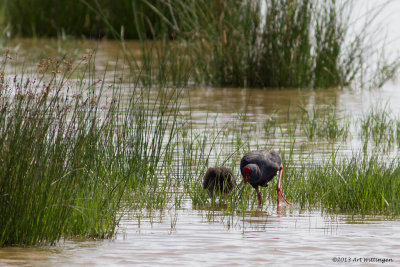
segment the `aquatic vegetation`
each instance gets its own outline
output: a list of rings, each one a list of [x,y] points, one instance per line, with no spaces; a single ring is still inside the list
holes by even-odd
[[[305,108],[301,107],[302,113],[301,128],[309,139],[317,138],[334,139],[340,139],[344,141],[346,140],[349,134],[349,121],[344,118],[339,117],[334,106],[328,106],[324,108],[319,108],[313,107],[312,111],[308,112]]]
[[[87,68],[79,69],[66,58],[42,60],[37,72],[31,75],[23,72],[16,76],[8,76],[3,65],[0,75],[0,215],[0,245],[20,245],[53,244],[63,238],[78,236],[93,238],[108,238],[114,235],[122,214],[131,215],[139,224],[144,217],[151,222],[157,218],[162,219],[166,210],[184,209],[188,203],[192,208],[205,211],[210,219],[218,218],[231,224],[234,216],[246,216],[247,212],[257,210],[258,199],[249,186],[244,186],[238,169],[240,158],[247,151],[273,146],[279,149],[285,166],[282,190],[291,202],[301,209],[321,208],[321,212],[398,215],[399,162],[378,156],[369,157],[365,154],[339,158],[335,155],[325,161],[308,159],[302,150],[293,150],[300,132],[305,135],[304,142],[316,139],[347,140],[349,123],[345,118],[339,117],[335,106],[314,106],[312,110],[301,108],[302,112],[293,116],[275,110],[263,126],[267,138],[253,140],[259,129],[249,122],[245,113],[239,114],[237,119],[222,126],[218,124],[218,120],[207,116],[204,129],[194,129],[190,111],[182,113],[179,100],[181,91],[176,89],[171,84],[188,80],[190,67],[186,65],[178,72],[169,69],[180,48],[172,46],[166,38],[164,43],[155,43],[149,48],[143,43],[144,58],[133,62],[133,81],[124,82],[116,75],[109,83],[94,70],[95,61],[91,56],[85,57],[82,63]],[[388,112],[375,112],[361,123],[362,135],[384,144],[394,142],[388,136],[399,139],[400,123],[390,117]],[[230,194],[215,194],[211,196],[202,187],[202,179],[207,168],[212,166],[227,166],[233,170],[238,184]],[[270,199],[263,205],[275,208],[275,178],[267,189],[261,189],[262,199]],[[175,214],[171,219],[171,231],[175,229],[178,219]],[[288,140],[277,144],[273,142],[279,134]]]
[[[278,117],[278,110],[274,111],[270,118],[263,124],[266,138],[275,138],[279,137],[279,132],[282,138],[293,138],[296,136],[300,136],[304,135],[309,140],[317,139],[336,140],[347,141],[349,134],[350,119],[345,116],[339,116],[336,107],[332,105],[324,105],[320,107],[314,106],[310,111],[301,105],[295,111],[289,107],[287,111],[286,116],[281,114]]]
[[[289,170],[285,191],[288,197],[294,200],[301,208],[314,207],[316,206],[329,213],[345,213],[366,215],[367,214],[382,214],[390,216],[395,216],[400,214],[400,197],[398,193],[398,189],[400,184],[400,165],[398,159],[387,159],[377,156],[368,156],[360,154],[356,154],[347,158],[339,159],[333,154],[331,159],[326,160],[323,164],[315,164],[298,168],[293,168]]]
[[[5,71],[6,59],[1,70],[0,131],[0,214],[0,245],[22,245],[53,244],[62,238],[77,236],[96,238],[106,238],[113,237],[120,219],[121,213],[126,207],[122,200],[137,198],[137,208],[162,209],[169,200],[168,192],[170,184],[159,179],[158,169],[171,161],[173,149],[172,142],[175,135],[178,102],[176,100],[177,90],[170,94],[160,91],[155,105],[146,96],[145,90],[132,88],[128,103],[121,106],[121,83],[116,79],[109,85],[101,78],[97,78],[93,69],[95,62],[93,57],[89,56],[84,58],[82,64],[86,64],[86,70],[79,74],[84,77],[73,82],[76,69],[67,59],[49,59],[40,64],[37,72],[30,74],[22,72],[19,76],[9,77]],[[108,92],[108,97],[101,96],[104,91]]]
[[[375,108],[371,109],[369,113],[366,114],[360,119],[361,127],[360,135],[363,142],[364,150],[366,150],[370,141],[372,141],[374,145],[378,150],[382,150],[384,152],[389,151],[395,144],[399,145],[398,140],[399,140],[398,135],[399,131],[398,130],[399,121],[393,118],[392,119],[390,107],[386,106],[383,107],[377,106]]]
[[[247,136],[244,117],[220,128],[216,120],[211,128],[207,122],[204,129],[194,129],[189,118],[182,116],[177,99],[180,90],[158,90],[153,102],[145,88],[130,87],[133,91],[126,104],[121,104],[122,85],[115,81],[111,84],[103,83],[91,75],[72,84],[70,79],[73,69],[68,60],[55,59],[41,63],[39,76],[23,75],[17,78],[1,75],[0,130],[0,159],[2,163],[0,167],[0,212],[7,215],[0,218],[1,245],[21,244],[28,245],[55,243],[60,239],[78,235],[87,237],[102,238],[113,237],[122,214],[129,214],[140,224],[144,217],[151,222],[158,217],[162,218],[165,210],[183,209],[188,202],[195,208],[208,214],[210,220],[218,218],[232,225],[233,216],[244,216],[249,211],[258,209],[258,201],[251,188],[243,185],[238,166],[241,156],[255,147],[251,142],[251,135]],[[327,212],[347,212],[357,214],[382,214],[394,216],[399,213],[396,189],[399,185],[399,165],[396,160],[386,161],[382,158],[356,155],[349,158],[332,158],[324,162],[294,161],[293,142],[290,148],[280,151],[285,167],[282,189],[288,199],[301,209],[311,209],[318,207]],[[210,163],[230,167],[237,178],[237,187],[228,194],[215,194],[210,196],[202,187],[202,179]],[[263,198],[269,200],[263,207],[275,207],[276,192],[273,179],[268,189],[260,189]],[[101,93],[109,89],[114,93],[105,103]],[[171,217],[171,231],[175,229],[178,217]],[[69,90],[78,90],[74,95]]]
[[[175,42],[170,40],[164,36],[150,42],[145,38],[140,40],[140,56],[137,56],[137,51],[132,51],[126,48],[124,40],[122,42],[122,46],[125,57],[129,65],[133,79],[139,81],[143,85],[149,87],[156,85],[163,87],[189,87],[192,83],[191,78],[193,67],[190,62],[186,60],[187,54],[187,48]]]
[[[392,159],[388,154],[359,152],[349,156],[342,154],[338,151],[332,151],[329,157],[315,158],[306,151],[294,151],[295,141],[288,148],[282,148],[281,153],[285,170],[283,176],[282,189],[288,200],[294,203],[294,207],[303,210],[319,208],[324,213],[345,213],[365,215],[375,215],[398,216],[400,212],[400,199],[397,191],[400,184],[400,163],[396,157]],[[222,212],[221,217],[234,217],[252,210],[256,210],[258,201],[249,186],[245,187],[238,169],[238,159],[249,148],[245,146],[238,149],[236,160],[229,164],[237,174],[237,188],[231,194],[210,196],[201,187],[201,178],[193,176],[190,182],[188,193],[195,208]],[[261,188],[260,191],[263,197],[269,201],[264,203],[262,210],[276,207],[276,185],[277,179],[273,179],[267,189]],[[300,132],[296,132],[291,138],[295,138]],[[277,138],[286,138],[286,136],[278,137]],[[336,138],[341,139],[340,134]],[[211,219],[215,220],[215,214]],[[383,144],[390,142],[386,140]],[[396,124],[392,124],[394,128]]]
[[[158,1],[136,0],[121,0],[116,5],[114,1],[104,0],[59,1],[56,6],[51,0],[28,1],[22,0],[4,2],[5,24],[10,26],[7,31],[24,36],[83,36],[96,38],[105,36],[123,41],[128,38],[135,38],[142,42],[142,58],[137,58],[127,50],[133,74],[140,72],[139,78],[154,79],[160,83],[187,84],[188,77],[197,84],[204,84],[217,86],[317,88],[340,87],[350,86],[355,83],[367,87],[380,87],[388,80],[395,76],[400,65],[398,57],[394,60],[387,60],[384,47],[381,43],[384,38],[369,30],[372,24],[385,5],[380,8],[368,11],[366,15],[360,18],[352,18],[354,1],[274,0],[261,1],[239,0],[216,1],[194,0]],[[361,20],[365,20],[359,31],[355,31],[352,27]],[[160,45],[149,45],[148,40],[157,40]],[[371,40],[377,42],[371,45]]]
[[[69,97],[61,95],[67,78],[54,74],[48,81],[41,77],[16,77],[12,80],[6,77],[1,84],[1,106],[0,127],[1,137],[0,144],[2,148],[0,158],[2,163],[0,168],[1,186],[1,229],[0,244],[30,244],[53,243],[63,236],[80,235],[98,237],[112,236],[118,220],[116,211],[122,190],[113,186],[123,183],[123,175],[110,161],[108,146],[104,146],[104,137],[109,131],[111,120],[102,123],[96,120],[97,108],[89,104],[97,100],[96,95]],[[56,67],[64,67],[63,61],[59,61]],[[107,180],[102,180],[104,173],[108,173]]]
[[[396,125],[396,137],[398,138],[396,138],[398,146],[400,143],[400,120],[397,120]]]
[[[176,16],[177,40],[181,41],[189,48],[188,57],[196,68],[193,75],[195,82],[223,86],[260,87],[291,87],[298,88],[307,87],[320,88],[349,86],[358,79],[360,84],[381,85],[395,74],[399,64],[398,60],[384,61],[383,49],[373,50],[370,43],[371,37],[367,30],[379,10],[369,11],[368,18],[359,33],[348,34],[352,23],[352,1],[340,3],[336,1],[308,1],[298,0],[260,1],[230,0],[225,2],[191,1],[177,1],[171,6]],[[369,60],[379,53],[377,65]]]

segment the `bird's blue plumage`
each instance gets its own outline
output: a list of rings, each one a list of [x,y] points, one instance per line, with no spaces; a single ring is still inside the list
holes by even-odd
[[[247,165],[251,170],[249,183],[255,188],[259,186],[267,186],[268,182],[276,175],[282,164],[281,157],[273,150],[266,149],[262,150],[251,151],[245,154],[242,159],[240,163],[240,169],[243,176],[244,176],[244,169]]]

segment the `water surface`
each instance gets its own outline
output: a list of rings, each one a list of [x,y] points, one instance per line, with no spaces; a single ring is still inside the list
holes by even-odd
[[[251,264],[256,266],[293,265],[341,265],[346,264],[368,266],[376,266],[382,264],[374,262],[366,265],[365,261],[375,258],[394,261],[384,266],[396,266],[400,260],[399,252],[400,246],[400,222],[376,218],[359,220],[343,215],[321,216],[319,212],[298,213],[294,210],[286,210],[279,215],[262,211],[250,213],[236,225],[229,227],[220,222],[210,222],[195,210],[178,211],[176,228],[172,230],[168,214],[161,222],[142,222],[139,230],[136,220],[124,219],[115,239],[98,241],[82,240],[67,241],[54,247],[36,248],[4,248],[0,250],[0,261],[1,265],[20,266],[130,266],[242,266]],[[338,258],[348,261],[350,259],[352,263],[337,263]]]

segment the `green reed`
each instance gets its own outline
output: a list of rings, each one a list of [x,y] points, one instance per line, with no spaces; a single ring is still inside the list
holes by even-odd
[[[397,144],[400,144],[400,120],[397,120],[396,125],[396,138]]]
[[[238,114],[238,118],[233,121],[223,125],[218,124],[216,119],[212,127],[206,125],[205,129],[198,129],[188,128],[184,140],[181,145],[190,153],[182,153],[185,157],[181,163],[182,169],[187,171],[187,175],[180,175],[186,193],[190,199],[193,207],[206,213],[208,220],[227,220],[231,225],[234,216],[241,214],[246,214],[247,210],[255,210],[258,206],[258,201],[254,191],[250,186],[244,186],[239,168],[240,160],[244,153],[251,149],[250,142],[254,128],[252,127],[246,127],[246,117],[242,114]],[[231,192],[211,194],[202,187],[204,175],[209,167],[215,167],[218,166],[224,166],[230,168],[235,176],[237,185]]]
[[[264,134],[267,138],[276,138],[278,132],[282,138],[287,138],[291,139],[304,136],[309,140],[318,139],[325,139],[334,141],[337,140],[346,141],[349,136],[349,131],[350,119],[346,116],[339,116],[336,108],[332,105],[325,105],[321,107],[313,107],[310,111],[303,106],[299,106],[295,113],[289,106],[287,111],[286,116],[277,110],[272,113],[270,118],[263,124]],[[295,115],[291,115],[293,112]]]
[[[400,199],[397,193],[400,182],[399,178],[400,166],[398,159],[390,157],[384,154],[355,153],[351,156],[340,154],[338,150],[323,158],[314,158],[305,151],[295,149],[296,141],[292,141],[287,148],[283,147],[280,151],[285,168],[282,186],[284,192],[289,201],[294,203],[293,208],[303,210],[319,208],[324,213],[345,213],[367,215],[375,215],[398,216],[400,212]],[[205,172],[199,172],[189,178],[187,190],[194,207],[205,211],[210,220],[218,218],[222,220],[246,214],[250,210],[258,210],[257,199],[254,189],[250,186],[244,186],[238,167],[241,156],[248,150],[264,148],[263,144],[249,145],[250,138],[229,147],[225,146],[225,152],[215,159],[215,165],[223,165],[231,168],[235,173],[238,185],[230,194],[210,195],[201,186],[202,178]],[[276,208],[276,188],[277,178],[274,178],[267,188],[259,188],[265,200],[262,210],[270,210]],[[334,136],[327,134],[324,129],[323,138],[346,139],[348,135],[348,119],[343,132],[337,130]],[[328,114],[333,115],[332,107],[330,106],[314,112],[321,112],[317,117],[321,118]],[[233,144],[237,133],[232,133],[229,137],[224,137],[223,141]],[[273,120],[267,122],[269,126],[282,123],[277,115]],[[214,135],[207,135],[208,142],[219,143],[218,138]],[[391,123],[393,129],[398,129],[398,123]],[[285,204],[281,204],[281,210],[288,210]],[[246,136],[242,132],[240,136]],[[207,158],[202,162],[208,162]],[[293,133],[296,136],[299,132]],[[195,158],[194,162],[198,162]]]
[[[36,76],[21,75],[11,79],[5,76],[3,68],[0,84],[3,88],[0,106],[0,144],[4,149],[0,152],[1,214],[8,214],[0,218],[1,245],[53,243],[60,239],[78,235],[90,237],[113,237],[122,212],[127,211],[139,221],[149,217],[150,222],[163,211],[182,208],[185,196],[190,198],[194,208],[221,212],[227,216],[244,215],[250,210],[257,210],[257,198],[251,186],[244,186],[238,168],[241,156],[248,150],[264,148],[265,144],[251,144],[253,128],[246,126],[246,116],[242,114],[239,118],[223,127],[219,127],[216,119],[212,128],[194,129],[190,115],[181,114],[179,103],[180,91],[167,86],[168,82],[162,83],[161,89],[147,90],[154,80],[135,76],[135,80],[127,85],[118,82],[117,76],[111,84],[106,83],[104,77],[98,79],[93,68],[95,62],[88,56],[87,68],[75,75],[68,60],[51,60],[42,62]],[[303,209],[317,207],[332,212],[398,215],[397,199],[393,192],[398,183],[396,179],[398,173],[397,162],[387,163],[380,158],[355,157],[338,159],[334,156],[323,164],[316,162],[295,162],[293,158],[294,141],[287,150],[280,150],[286,169],[284,175],[283,190],[288,199]],[[226,196],[218,195],[210,197],[201,186],[202,177],[212,162],[229,167],[235,171],[238,187]],[[261,189],[263,196],[271,202],[276,200],[275,178],[268,189]],[[333,122],[337,115],[330,107],[317,116]],[[101,93],[112,89],[112,97],[105,103]],[[295,126],[289,134],[294,136],[300,127]],[[171,229],[176,228],[176,218],[171,220]],[[275,127],[277,120],[273,113],[271,125]],[[77,78],[77,84],[71,85],[71,77]],[[127,104],[124,96],[125,90],[129,90]],[[322,138],[331,138],[324,134]],[[355,187],[359,183],[362,189]],[[304,119],[304,124],[311,123]]]
[[[360,121],[361,127],[360,135],[363,142],[364,150],[368,149],[368,145],[371,140],[375,147],[376,148],[383,151],[383,152],[388,151],[397,143],[398,146],[399,144],[398,130],[399,120],[391,117],[391,109],[387,106],[382,107],[376,106],[368,113],[363,116]]]
[[[219,86],[268,87],[305,87],[324,88],[336,86],[347,86],[357,79],[362,79],[362,84],[374,76],[373,86],[381,85],[395,73],[398,67],[398,60],[386,62],[380,55],[377,65],[370,63],[370,58],[384,51],[373,50],[369,42],[373,33],[367,33],[371,23],[381,9],[370,11],[362,30],[357,34],[349,34],[350,27],[356,18],[352,18],[353,2],[340,3],[333,1],[294,0],[268,0],[263,7],[262,1],[230,0],[225,2],[191,1],[177,1],[169,5],[176,16],[177,38],[185,43],[189,50],[188,56],[196,69],[193,76],[196,81]],[[260,11],[264,8],[265,14]]]
[[[379,214],[395,216],[400,214],[400,199],[397,191],[400,184],[399,173],[400,171],[398,159],[387,159],[377,156],[369,156],[358,154],[340,159],[334,153],[331,159],[325,161],[321,164],[314,164],[307,166],[298,167],[289,169],[286,175],[284,192],[288,198],[293,200],[298,207],[302,208],[319,207],[325,212],[334,213],[341,212],[355,214]]]
[[[178,115],[178,90],[159,91],[153,101],[149,95],[149,91],[132,83],[128,92],[124,92],[118,75],[108,84],[103,77],[98,77],[95,71],[95,58],[89,55],[84,58],[79,66],[74,66],[66,58],[42,60],[36,73],[28,74],[23,71],[17,76],[9,77],[5,71],[6,60],[2,60],[3,65],[0,77],[1,94],[0,107],[0,159],[2,163],[0,167],[0,245],[22,245],[53,244],[62,238],[77,236],[100,238],[114,237],[122,210],[132,207],[136,209],[161,210],[172,198],[166,193],[171,191],[170,179],[159,180],[159,169],[168,169],[175,148],[173,144]],[[7,53],[1,59],[10,59]],[[108,97],[102,96],[103,92],[108,92]],[[166,177],[171,177],[166,170]]]
[[[50,0],[29,1],[25,0],[14,0],[3,3],[5,18],[4,25],[9,25],[6,31],[24,36],[63,36],[68,35],[94,37],[105,36],[121,40],[132,38],[142,40],[142,58],[138,59],[130,53],[134,73],[141,72],[139,78],[155,79],[160,83],[187,84],[189,69],[192,81],[220,86],[263,87],[307,87],[320,88],[349,86],[356,82],[363,86],[379,87],[395,75],[399,66],[399,60],[386,60],[384,48],[377,43],[383,40],[372,31],[372,24],[385,5],[380,6],[375,10],[371,10],[362,18],[352,18],[354,2],[321,1],[311,0],[270,0],[266,1],[230,0],[222,2],[216,1],[166,1],[124,0],[118,2],[107,0],[57,1],[57,5]],[[365,20],[359,32],[350,34],[354,23],[358,23]],[[144,42],[148,39],[160,41],[160,46],[154,46]],[[369,40],[375,40],[376,44],[371,44]],[[147,67],[137,67],[142,63]]]
[[[55,75],[66,63],[59,61],[55,65],[54,73],[49,79],[22,76],[11,79],[5,78],[3,71],[1,114],[1,175],[1,225],[2,233],[0,239],[1,245],[14,244],[30,244],[52,243],[63,236],[80,235],[99,237],[112,236],[118,219],[115,210],[122,192],[120,188],[113,187],[123,182],[120,172],[115,170],[113,165],[106,169],[110,162],[106,148],[102,142],[111,121],[101,123],[95,120],[97,109],[89,104],[97,100],[94,95],[73,99],[62,96],[62,89],[67,77]],[[100,177],[104,177],[106,172],[110,174],[103,181]]]
[[[332,106],[328,106],[324,108],[313,108],[312,111],[307,111],[305,108],[301,107],[302,112],[301,127],[305,134],[309,139],[318,138],[323,138],[332,140],[337,139],[346,140],[349,134],[349,121],[344,118],[339,117],[339,116],[336,112],[336,108]]]
[[[218,86],[320,88],[349,86],[354,82],[367,86],[381,86],[395,75],[399,65],[398,59],[391,61],[385,59],[384,47],[377,49],[378,45],[371,45],[370,40],[373,39],[377,42],[383,38],[373,36],[370,30],[371,24],[382,9],[381,7],[360,18],[352,18],[353,5],[352,1],[341,3],[334,1],[298,0],[270,0],[266,1],[230,0],[222,2],[216,1],[167,1],[125,0],[117,5],[112,1],[102,0],[82,0],[73,3],[83,9],[80,18],[88,18],[86,22],[78,24],[81,30],[87,27],[85,36],[109,36],[121,40],[134,37],[140,40],[142,53],[140,58],[125,50],[131,64],[132,72],[142,78],[150,86],[149,80],[177,85],[185,85],[189,82]],[[19,14],[21,9],[13,6],[24,0],[19,0],[9,4],[14,12],[8,11],[17,22],[10,22],[14,27],[21,25],[34,25],[33,21],[19,24],[18,20],[31,17]],[[348,34],[354,22],[365,18],[365,23],[357,34]],[[36,28],[21,26],[20,31]],[[158,44],[149,44],[148,39],[158,41]],[[59,32],[64,26],[54,26]]]
[[[400,213],[397,189],[399,185],[399,163],[397,159],[386,158],[382,155],[371,156],[367,153],[355,154],[351,156],[339,155],[336,151],[326,158],[319,158],[313,159],[312,155],[307,154],[302,150],[295,150],[296,140],[284,147],[271,147],[278,150],[282,157],[285,168],[282,186],[284,194],[294,204],[293,208],[303,210],[319,208],[324,213],[345,213],[367,215],[377,215],[396,216]],[[176,191],[171,194],[188,197],[192,207],[200,211],[211,221],[221,221],[231,226],[236,219],[246,215],[250,212],[259,210],[257,197],[253,188],[249,185],[244,186],[238,166],[242,156],[249,150],[265,148],[265,144],[251,143],[252,137],[249,133],[254,132],[253,128],[245,129],[246,116],[239,116],[238,119],[226,125],[219,125],[215,119],[212,123],[207,122],[204,129],[196,129],[189,123],[190,117],[184,120],[186,124],[179,124],[179,137],[176,142],[178,156],[174,167]],[[237,186],[233,191],[227,194],[219,194],[209,195],[207,190],[202,189],[202,181],[207,167],[224,166],[231,168],[236,176]],[[276,212],[276,187],[277,177],[270,182],[269,188],[259,188],[265,200],[261,210]],[[337,134],[331,135],[324,130],[320,138],[347,139],[349,122],[346,118],[343,125],[342,118],[335,118],[337,125],[341,125],[343,131],[333,130]],[[332,106],[324,106],[309,113],[324,121],[339,116]],[[267,126],[275,126],[282,123],[278,111],[274,111]],[[307,121],[294,120],[287,116],[297,124],[309,125]],[[301,126],[295,126],[299,130],[291,132],[293,138],[300,132]],[[281,210],[290,210],[285,204],[281,204]],[[176,228],[176,223],[173,219],[170,226]],[[174,208],[182,208],[176,204]]]

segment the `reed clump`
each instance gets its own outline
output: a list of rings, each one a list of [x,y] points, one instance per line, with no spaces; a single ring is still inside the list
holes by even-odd
[[[336,111],[336,108],[332,106],[328,106],[324,108],[313,108],[311,112],[301,107],[302,112],[301,127],[305,134],[309,139],[318,138],[324,138],[330,140],[340,139],[345,141],[349,134],[349,122],[344,118],[339,117]]]
[[[361,152],[349,155],[334,151],[326,157],[313,158],[307,150],[306,154],[296,149],[294,141],[289,147],[280,151],[285,168],[282,189],[289,200],[294,203],[293,207],[302,210],[319,208],[324,213],[342,213],[358,215],[382,215],[394,217],[400,215],[400,198],[397,192],[400,185],[400,163],[397,158],[391,158],[390,155],[375,153]],[[214,150],[221,151],[216,147],[210,146],[210,144],[219,143],[219,137],[206,132],[198,140],[202,147],[211,147],[209,153],[194,154],[191,162],[200,163],[184,181],[184,185],[195,209],[216,211],[221,218],[227,216],[232,218],[258,208],[256,196],[250,186],[244,186],[238,166],[241,157],[246,151],[266,147],[258,143],[255,147],[250,145],[250,140],[245,139],[240,143],[235,143],[235,132],[228,137],[224,137],[224,141],[232,146],[225,145],[225,152],[214,157],[210,158]],[[221,194],[209,195],[201,186],[202,181],[208,162],[216,162],[220,165],[229,166],[236,175],[238,184],[234,190],[228,194]],[[276,208],[276,185],[277,179],[273,179],[268,188],[260,188],[261,193],[267,201],[262,209]],[[332,138],[335,139],[346,138],[348,133],[346,125],[346,131]],[[186,145],[193,144],[194,140],[188,139]],[[331,112],[332,106],[321,110]],[[292,132],[294,138],[298,133]],[[397,124],[392,124],[394,130]],[[324,138],[330,138],[324,134]],[[214,214],[212,219],[216,219]]]
[[[25,0],[16,0],[3,3],[5,22],[9,26],[7,31],[24,36],[63,36],[67,35],[91,37],[107,37],[122,40],[130,38],[139,39],[144,46],[146,39],[159,40],[168,44],[152,49],[142,49],[147,60],[157,55],[159,62],[161,73],[159,82],[165,82],[164,77],[175,84],[185,84],[187,78],[186,71],[190,65],[192,82],[216,86],[318,88],[343,87],[355,84],[367,87],[380,87],[388,80],[395,76],[400,65],[398,57],[393,60],[387,60],[381,36],[376,36],[371,26],[382,8],[370,10],[363,17],[353,18],[354,1],[280,0],[255,1],[245,0],[210,1],[204,0],[170,1],[123,0],[117,2],[106,0],[57,1],[57,5],[50,0],[29,1]],[[147,68],[141,70],[148,73],[142,77],[152,77],[156,68]],[[366,20],[358,32],[353,28],[355,24],[359,25],[361,20]],[[141,64],[136,58],[132,66]],[[172,49],[177,43],[180,49]],[[377,44],[371,44],[371,40],[375,40]]]
[[[289,106],[286,116],[276,110],[271,116],[263,125],[265,137],[269,139],[279,137],[278,133],[280,132],[282,138],[294,139],[295,137],[304,136],[309,140],[324,139],[333,141],[337,140],[346,141],[349,136],[349,131],[350,119],[346,116],[341,116],[339,115],[336,107],[332,105],[324,105],[320,108],[315,106],[310,110],[300,105],[295,113]],[[296,114],[293,117],[292,113]]]
[[[331,213],[345,213],[367,215],[379,215],[396,216],[400,214],[400,200],[398,190],[400,184],[399,173],[400,171],[398,159],[388,159],[378,156],[370,156],[357,154],[350,157],[346,157],[339,159],[334,155],[328,160],[321,164],[317,164],[289,170],[287,175],[286,190],[285,192],[288,198],[293,199],[301,208],[314,207],[319,207],[324,211]]]
[[[196,82],[218,86],[261,87],[325,88],[350,86],[355,81],[365,85],[370,80],[369,86],[380,86],[394,75],[399,65],[399,60],[385,61],[384,57],[378,56],[378,63],[371,63],[370,59],[383,52],[384,46],[379,51],[372,49],[370,42],[372,33],[368,31],[377,11],[369,11],[366,21],[359,33],[349,33],[352,26],[352,22],[360,18],[352,18],[353,2],[349,1],[340,3],[336,1],[290,0],[249,1],[245,0],[211,1],[193,1],[176,1],[166,4],[173,10],[174,20],[169,21],[177,30],[176,39],[181,41],[189,48],[188,56],[195,69],[193,76]]]
[[[123,183],[120,171],[113,166],[108,155],[108,150],[104,148],[104,137],[111,121],[100,123],[96,118],[95,95],[68,97],[61,94],[67,80],[57,73],[64,63],[57,60],[54,66],[47,65],[53,72],[48,79],[37,77],[16,76],[12,79],[4,77],[1,84],[0,141],[1,150],[0,154],[1,208],[1,226],[0,245],[22,244],[27,245],[53,243],[63,236],[79,235],[104,238],[112,236],[118,220],[117,212],[118,200],[123,191],[117,184]],[[103,126],[105,130],[99,131]]]
[[[128,199],[139,199],[137,208],[161,209],[170,201],[166,194],[171,189],[169,184],[158,179],[158,170],[167,168],[173,154],[178,102],[176,90],[169,90],[170,94],[160,91],[155,101],[151,103],[145,88],[138,89],[133,86],[127,97],[123,98],[120,80],[116,76],[111,83],[106,83],[104,77],[98,78],[94,69],[95,63],[94,56],[88,55],[80,62],[85,66],[77,66],[64,58],[55,58],[41,61],[35,73],[29,74],[22,72],[18,75],[11,77],[6,74],[7,59],[2,61],[0,80],[0,212],[0,246],[11,245],[36,245],[53,244],[62,238],[81,236],[93,238],[109,238],[114,236],[122,212],[127,206],[124,201]],[[3,58],[12,60],[7,53]],[[107,90],[107,98],[101,94]],[[124,105],[119,105],[123,99]]]
[[[369,113],[364,114],[360,121],[361,127],[360,135],[363,145],[364,151],[368,148],[372,141],[373,147],[379,151],[387,152],[397,144],[399,146],[399,132],[398,130],[399,120],[392,117],[391,114],[392,112],[388,106],[380,106],[378,105],[370,110]]]

